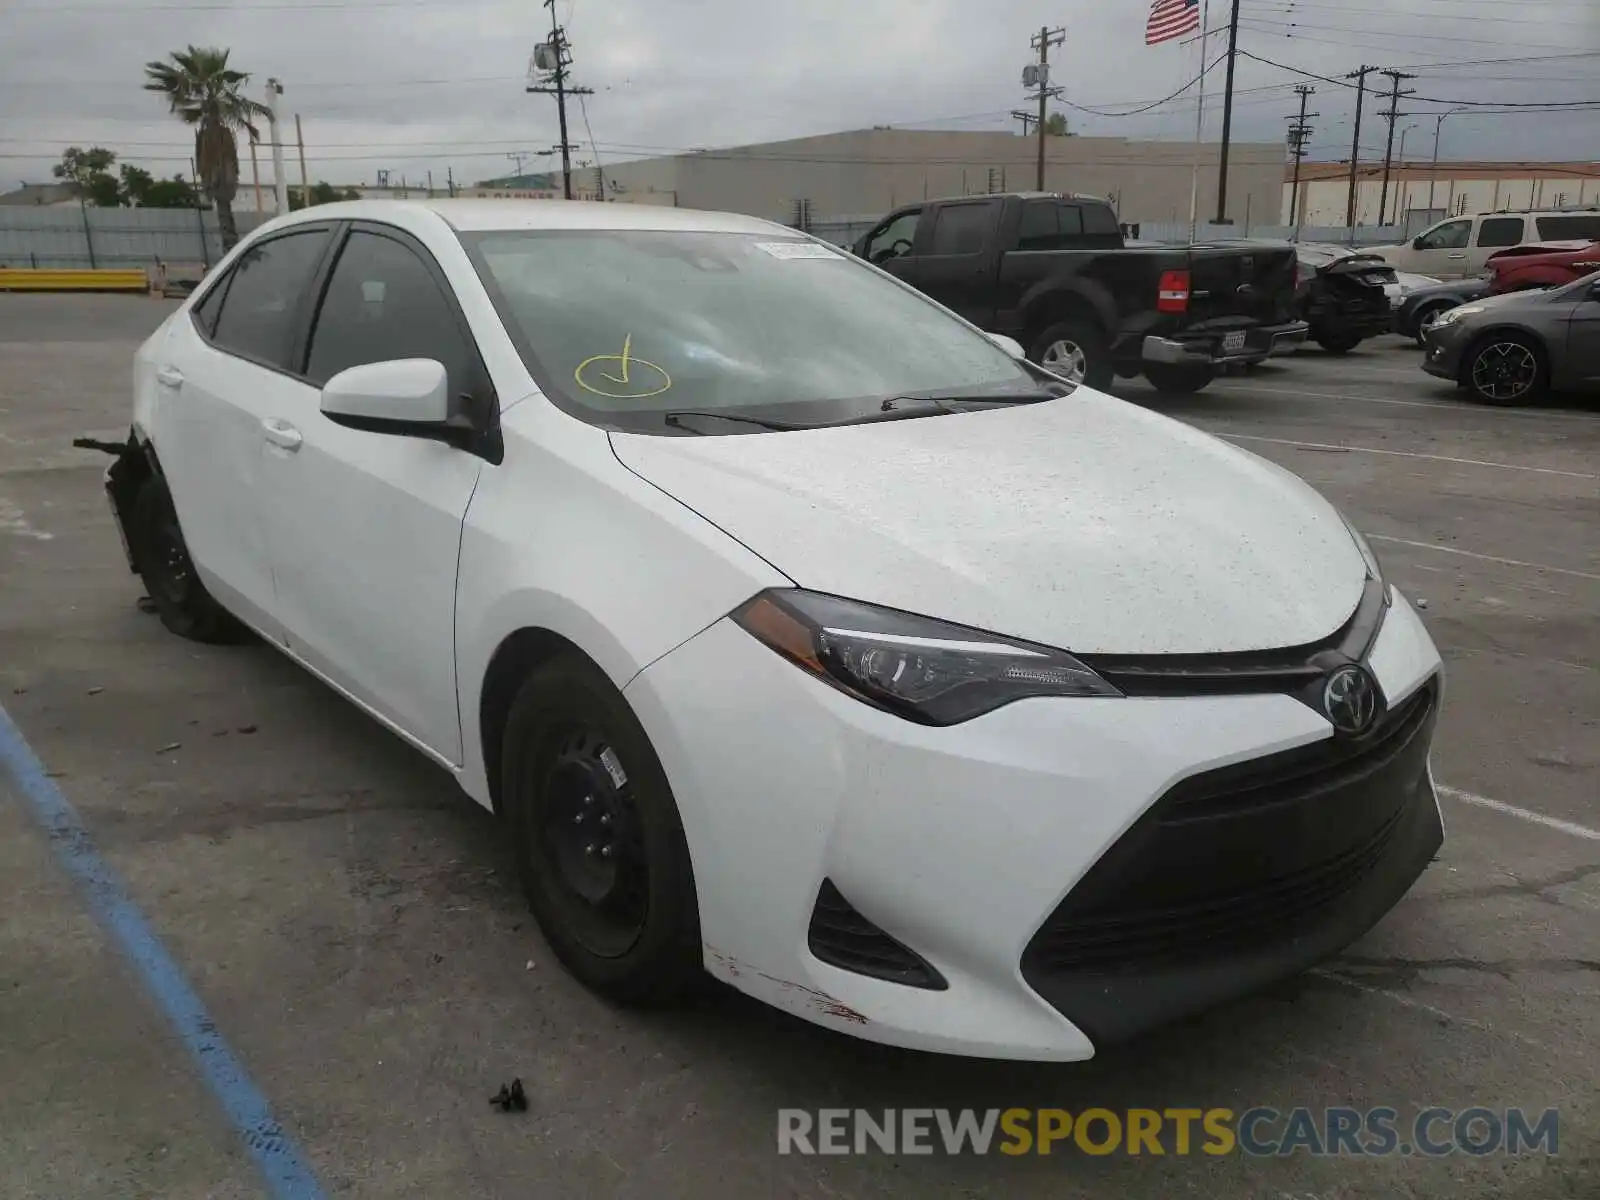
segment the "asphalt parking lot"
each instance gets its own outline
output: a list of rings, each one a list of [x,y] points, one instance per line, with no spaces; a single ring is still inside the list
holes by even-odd
[[[277,1195],[377,1197],[1019,1197],[1507,1198],[1600,1197],[1600,601],[1600,406],[1571,403],[1521,412],[1478,408],[1418,370],[1416,349],[1386,337],[1341,360],[1306,352],[1176,401],[1129,384],[1121,394],[1228,438],[1309,478],[1368,532],[1390,578],[1415,599],[1448,664],[1447,696],[1433,760],[1448,830],[1443,856],[1374,932],[1318,972],[1080,1065],[1042,1066],[952,1060],[892,1051],[822,1032],[720,990],[685,1012],[643,1014],[613,1010],[569,980],[538,937],[516,891],[495,824],[440,771],[265,646],[191,646],[139,611],[99,484],[104,458],[69,447],[72,436],[126,432],[131,353],[173,304],[136,298],[0,296],[0,702],[199,1001],[226,1046],[304,1161]],[[243,1197],[269,1194],[256,1164],[271,1130],[240,1137],[248,1093],[214,1094],[164,1012],[61,866],[89,852],[70,832],[43,829],[17,781],[0,769],[0,1193],[8,1197]],[[1561,1110],[1560,1156],[1328,1158],[778,1156],[775,1112],[782,1107],[1313,1107],[1339,1105]],[[487,1098],[514,1075],[527,1085],[529,1111],[500,1115]]]

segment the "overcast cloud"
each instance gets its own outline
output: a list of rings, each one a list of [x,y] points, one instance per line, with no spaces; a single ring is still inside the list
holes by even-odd
[[[281,78],[290,141],[295,112],[303,119],[311,177],[338,183],[372,180],[377,169],[442,186],[447,168],[463,183],[512,172],[508,152],[546,150],[558,140],[554,100],[521,90],[531,49],[548,31],[549,10],[530,0],[242,0],[234,5],[204,0],[0,0],[0,189],[46,179],[63,146],[100,144],[160,174],[188,173],[189,140],[155,96],[140,91],[143,63],[188,44],[229,46],[258,97],[268,75]],[[1146,0],[817,0],[800,6],[733,0],[555,0],[576,52],[575,81],[596,89],[585,105],[593,142],[576,104],[570,114],[579,158],[611,161],[681,148],[731,145],[882,124],[1016,129],[1006,113],[1024,102],[1018,75],[1041,24],[1068,27],[1055,75],[1071,104],[1110,109],[1159,99],[1194,76],[1195,49],[1178,45],[1143,47]],[[1415,70],[1418,95],[1456,101],[1532,102],[1600,100],[1600,0],[1243,0],[1242,50],[1320,74],[1338,77],[1364,62]],[[1600,160],[1600,110],[1554,114],[1461,113],[1444,124],[1444,158]],[[1281,141],[1296,76],[1242,57],[1237,75],[1236,139]],[[1181,140],[1193,134],[1192,94],[1147,114],[1115,120],[1063,107],[1080,133]],[[1354,92],[1318,82],[1313,159],[1348,156]],[[1439,105],[1408,100],[1408,158],[1430,155]],[[1363,126],[1364,151],[1382,155],[1384,125],[1374,119]],[[1220,131],[1218,96],[1208,96],[1208,137]],[[1555,56],[1546,61],[1455,65],[1474,60]],[[1227,0],[1211,0],[1212,27],[1225,23]],[[529,170],[546,168],[552,159],[529,158]],[[1226,39],[1212,38],[1211,56],[1222,53]],[[1207,86],[1220,94],[1220,69]]]

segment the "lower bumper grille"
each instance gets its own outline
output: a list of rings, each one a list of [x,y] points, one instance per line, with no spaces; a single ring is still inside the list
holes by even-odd
[[[1315,962],[1359,936],[1398,900],[1431,858],[1443,836],[1427,777],[1427,757],[1436,715],[1437,690],[1432,682],[1394,709],[1376,730],[1360,740],[1337,738],[1193,777],[1172,788],[1097,862],[1039,929],[1024,951],[1021,967],[1028,984],[1092,1035],[1119,1035],[1217,1001]]]
[[[903,985],[931,990],[946,990],[949,985],[939,972],[913,951],[874,924],[855,909],[830,880],[824,880],[814,908],[808,932],[809,950],[819,959],[841,969]]]

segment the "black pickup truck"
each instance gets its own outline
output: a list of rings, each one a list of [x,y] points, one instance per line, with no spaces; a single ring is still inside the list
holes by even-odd
[[[1115,377],[1144,375],[1157,390],[1192,393],[1206,386],[1226,363],[1253,363],[1297,348],[1307,337],[1307,324],[1295,318],[1296,260],[1293,246],[1246,243],[1126,247],[1115,212],[1104,199],[1066,194],[1018,193],[930,201],[896,210],[857,240],[854,252],[920,290],[984,330],[1016,339],[1031,359],[1060,374],[1102,389]]]

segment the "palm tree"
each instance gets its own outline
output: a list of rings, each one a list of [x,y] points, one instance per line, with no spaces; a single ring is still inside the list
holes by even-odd
[[[237,192],[239,169],[235,132],[242,130],[257,139],[254,119],[268,114],[266,106],[246,97],[241,91],[250,75],[228,67],[228,48],[198,48],[190,44],[185,51],[172,51],[168,61],[147,62],[145,89],[166,96],[171,113],[195,128],[195,162],[199,182],[215,205],[225,250],[239,241],[231,204]]]

